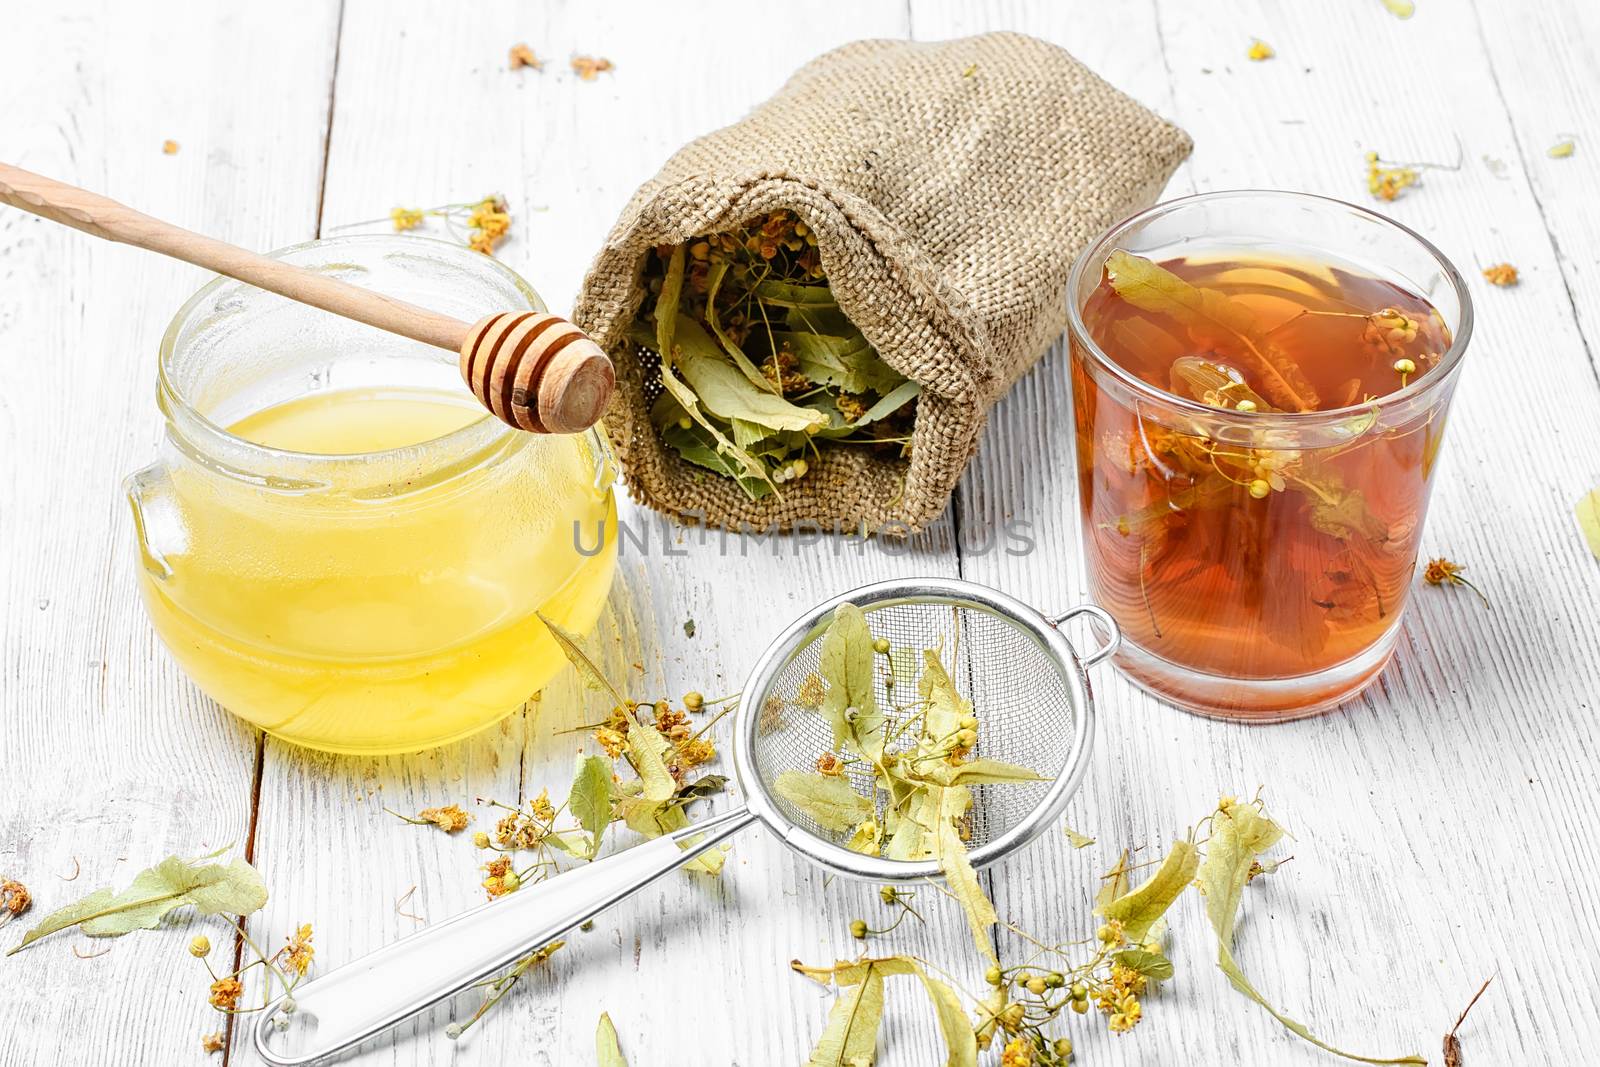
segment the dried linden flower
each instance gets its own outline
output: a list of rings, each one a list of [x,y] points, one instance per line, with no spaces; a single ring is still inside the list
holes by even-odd
[[[1246,56],[1251,60],[1259,62],[1275,57],[1275,50],[1265,42],[1259,39],[1253,39]]]
[[[1377,152],[1370,152],[1366,155],[1369,192],[1376,198],[1388,201],[1394,201],[1408,188],[1419,183],[1421,178],[1420,172],[1416,167],[1383,165]]]
[[[313,932],[311,924],[303,924],[297,928],[295,934],[287,939],[283,968],[285,972],[302,976],[307,973],[315,953],[311,943]]]
[[[472,817],[457,805],[453,804],[444,807],[425,809],[418,814],[417,819],[435,825],[447,833],[454,833],[466,828]]]
[[[1434,586],[1447,585],[1467,587],[1477,594],[1487,606],[1487,598],[1478,588],[1460,574],[1466,567],[1441,557],[1430,560],[1424,569],[1423,578],[1426,583]]]
[[[243,989],[241,982],[235,977],[229,976],[214,981],[210,987],[209,1003],[219,1011],[231,1011],[235,1010]]]
[[[208,938],[204,935],[198,935],[191,940],[189,947],[190,954],[198,958],[202,958],[208,955],[211,949],[211,944]]]
[[[405,232],[419,227],[424,219],[424,212],[418,209],[395,207],[390,211],[390,218],[395,232]]]
[[[571,64],[572,68],[583,81],[594,81],[600,73],[614,70],[614,64],[607,58],[582,55],[572,57]]]
[[[509,63],[512,70],[524,68],[531,68],[537,71],[542,69],[543,61],[539,60],[529,46],[525,43],[518,43],[509,50]]]
[[[1519,273],[1516,267],[1508,263],[1501,263],[1485,268],[1482,272],[1485,279],[1495,286],[1504,287],[1512,287],[1519,283]]]
[[[31,905],[31,894],[23,884],[15,880],[7,879],[0,882],[0,910],[11,916],[22,915]]]
[[[202,1050],[208,1054],[222,1051],[224,1047],[224,1035],[221,1031],[202,1035],[201,1041]]]

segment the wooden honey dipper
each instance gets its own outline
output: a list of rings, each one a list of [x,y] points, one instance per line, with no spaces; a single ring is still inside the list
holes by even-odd
[[[575,325],[556,315],[530,312],[499,312],[472,324],[261,255],[147,216],[112,200],[0,162],[0,201],[91,235],[157,252],[367,325],[458,353],[461,373],[478,401],[512,427],[536,433],[576,433],[593,426],[602,414],[615,386],[614,368],[603,350]]]

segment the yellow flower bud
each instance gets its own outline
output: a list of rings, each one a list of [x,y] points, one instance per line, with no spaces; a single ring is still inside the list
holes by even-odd
[[[191,955],[202,958],[208,955],[211,949],[211,944],[205,935],[198,935],[192,939],[189,945],[189,951]]]

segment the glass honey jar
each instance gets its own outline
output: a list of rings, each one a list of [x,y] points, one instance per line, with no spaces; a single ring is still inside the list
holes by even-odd
[[[202,690],[236,715],[289,742],[331,751],[377,754],[433,747],[483,729],[522,705],[566,663],[540,616],[579,634],[593,627],[609,592],[616,556],[614,468],[599,434],[541,435],[514,430],[485,412],[467,392],[450,354],[306,307],[221,277],[200,290],[177,314],[161,343],[157,402],[166,419],[158,460],[125,483],[140,551],[138,579],[152,624],[180,666]],[[456,245],[412,237],[362,236],[305,243],[274,254],[289,262],[470,321],[492,311],[546,310],[536,292],[498,261]]]

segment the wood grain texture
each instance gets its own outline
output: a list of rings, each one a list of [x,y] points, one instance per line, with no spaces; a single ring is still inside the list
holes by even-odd
[[[201,271],[100,242],[7,208],[0,210],[0,592],[0,869],[27,882],[37,899],[31,921],[103,884],[125,885],[135,872],[171,853],[192,855],[246,839],[257,737],[196,692],[161,650],[137,602],[133,534],[118,480],[152,458],[160,422],[153,401],[157,343],[173,312],[205,279]],[[153,8],[87,1],[9,6],[0,45],[0,148],[10,162],[117,193],[187,225],[265,248],[307,236],[314,225],[336,24],[320,0],[228,9]],[[108,942],[59,934],[4,962],[5,1003],[0,1012],[0,1065],[22,1067],[102,1061],[165,1067],[200,1059],[199,1039],[220,1020],[205,1002],[208,976],[182,949],[191,932],[207,932],[225,957],[233,943],[222,920],[184,921],[189,930]],[[181,145],[176,156],[161,152],[168,137]],[[4,931],[8,947],[23,925]]]
[[[1274,810],[1298,835],[1293,864],[1251,886],[1239,956],[1270,997],[1330,1039],[1369,1053],[1436,1052],[1440,1036],[1487,974],[1500,974],[1461,1032],[1468,1063],[1586,1062],[1600,1016],[1600,818],[1597,814],[1600,571],[1579,539],[1569,508],[1600,476],[1600,218],[1594,198],[1600,19],[1584,0],[1522,5],[1427,0],[1403,23],[1375,4],[1097,5],[1084,0],[883,0],[838,13],[717,0],[687,17],[665,5],[491,2],[451,19],[424,2],[295,3],[153,17],[81,1],[65,11],[25,10],[0,43],[0,140],[9,161],[79,182],[250,247],[270,248],[388,211],[507,195],[516,223],[500,254],[562,311],[627,195],[687,138],[735,119],[818,51],[853,38],[1023,30],[1062,44],[1117,86],[1186,127],[1197,143],[1167,195],[1240,186],[1298,188],[1368,204],[1361,154],[1463,163],[1380,208],[1434,241],[1470,275],[1479,319],[1438,477],[1424,550],[1467,562],[1493,609],[1461,590],[1417,588],[1398,660],[1366,696],[1331,716],[1279,727],[1231,727],[1180,714],[1100,671],[1097,756],[1068,821],[1102,843],[1076,851],[1055,835],[986,874],[1002,916],[1053,940],[1087,935],[1089,888],[1123,843],[1157,851],[1225,793],[1266,788]],[[253,802],[256,742],[177,675],[133,602],[131,539],[114,480],[149,456],[159,423],[148,393],[157,333],[200,276],[0,211],[0,782],[0,870],[30,882],[44,906],[168,854],[243,839],[255,814],[254,853],[274,893],[251,933],[274,946],[300,921],[316,924],[319,966],[332,966],[481,899],[471,844],[380,812],[564,791],[596,705],[568,674],[496,729],[432,754],[382,759],[325,757],[266,741]],[[445,1008],[362,1050],[348,1062],[403,1065],[592,1062],[595,1017],[609,1011],[632,1063],[802,1063],[830,999],[786,967],[855,953],[846,923],[884,914],[872,887],[829,881],[755,829],[738,840],[722,881],[677,875],[599,920],[459,1044],[444,1039]],[[742,538],[678,528],[632,506],[612,609],[591,643],[644,695],[735,691],[770,636],[817,600],[879,577],[961,573],[1057,611],[1082,599],[1066,361],[1055,351],[998,406],[950,515],[911,547],[828,538]],[[65,936],[7,961],[0,1063],[190,1063],[215,1019],[178,933],[117,941],[103,959],[74,960]],[[1178,980],[1152,998],[1139,1031],[1121,1039],[1073,1017],[1081,1063],[1328,1063],[1239,997],[1216,970],[1197,904],[1174,917]],[[943,1062],[922,993],[892,982],[882,1067]],[[871,947],[927,953],[977,983],[966,930],[926,889],[931,918]],[[103,420],[64,435],[56,408],[70,352],[92,358]],[[1506,259],[1524,273],[1518,289],[1491,289],[1476,269]],[[586,83],[567,68],[574,53],[609,57],[616,69]],[[548,62],[543,71],[508,69],[507,50],[521,40]],[[1004,552],[1007,522],[1035,543],[1024,557]],[[1265,64],[1244,58],[1252,36],[1278,50]],[[1550,160],[1548,145],[1572,134],[1577,154]]]

